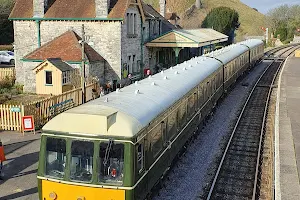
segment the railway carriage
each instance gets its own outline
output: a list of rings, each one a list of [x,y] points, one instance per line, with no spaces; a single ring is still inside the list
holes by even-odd
[[[251,62],[247,57],[249,53],[245,45],[235,44],[222,50],[192,59],[162,72],[102,97],[67,111],[55,117],[44,126],[42,134],[38,174],[39,196],[41,200],[55,199],[60,200],[72,199],[83,200],[121,200],[144,199],[153,187],[166,172],[177,154],[185,143],[195,132],[227,89]],[[262,41],[253,40],[247,43],[262,43]]]

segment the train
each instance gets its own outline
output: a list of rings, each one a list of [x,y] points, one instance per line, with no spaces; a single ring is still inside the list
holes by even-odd
[[[256,39],[251,39],[228,46],[201,56],[196,57],[139,81],[94,100],[61,113],[49,121],[42,129],[37,178],[39,195],[39,200],[68,200],[72,199],[83,200],[136,200],[145,199],[152,189],[166,173],[183,146],[201,125],[220,99],[237,80],[242,75],[262,59],[264,55],[264,42]]]

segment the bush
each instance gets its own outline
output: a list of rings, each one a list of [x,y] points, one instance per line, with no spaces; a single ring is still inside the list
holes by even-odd
[[[5,94],[10,92],[10,89],[8,88],[1,88],[0,90],[0,94]]]
[[[13,87],[15,80],[15,78],[13,77],[6,76],[4,79],[0,80],[0,88],[6,88],[11,89],[9,88]]]

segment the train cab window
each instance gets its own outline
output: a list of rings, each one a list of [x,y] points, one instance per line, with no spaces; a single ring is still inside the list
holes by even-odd
[[[93,164],[94,144],[93,142],[85,141],[76,141],[76,140],[72,142],[71,149],[71,166],[70,170],[71,172],[70,176],[71,180],[86,182],[90,182],[92,179]]]
[[[66,160],[66,140],[62,139],[54,138],[47,138],[46,143],[46,167],[45,172],[46,176],[57,178],[63,178],[64,176],[64,172]]]
[[[143,171],[144,167],[144,147],[142,143],[140,144],[138,144],[137,149],[137,169],[140,174]]]
[[[119,143],[115,143],[115,142],[111,140],[108,142],[103,142],[100,144],[99,161],[100,170],[99,177],[100,182],[111,183],[122,183],[124,175],[123,176],[124,164],[124,144]]]
[[[162,150],[163,142],[162,135],[162,131],[161,129],[162,127],[159,123],[157,126],[153,128],[150,132],[151,142],[151,150],[154,158],[155,157],[159,154],[158,153]]]

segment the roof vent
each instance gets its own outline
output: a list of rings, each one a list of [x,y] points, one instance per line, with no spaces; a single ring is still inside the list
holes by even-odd
[[[172,70],[175,68],[173,66],[169,68]]]
[[[117,88],[116,91],[118,94],[120,92],[120,88]]]
[[[106,97],[104,101],[104,102],[108,102],[108,98]]]
[[[167,80],[169,78],[166,76],[164,76],[164,80]]]
[[[179,74],[178,71],[175,71],[174,75],[175,74]]]
[[[135,90],[135,94],[140,94],[139,90]]]
[[[139,82],[137,81],[135,81],[135,85],[138,85]]]
[[[194,66],[190,65],[188,66],[191,68]]]
[[[184,66],[183,71],[187,70],[186,66],[185,68]]]
[[[149,75],[149,79],[152,78],[152,75]]]
[[[156,85],[155,82],[152,82],[151,85],[154,86]]]
[[[161,73],[162,75],[164,72],[164,70],[162,70]]]

